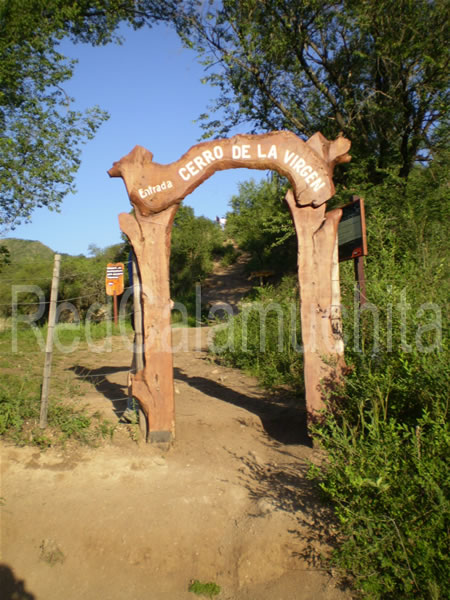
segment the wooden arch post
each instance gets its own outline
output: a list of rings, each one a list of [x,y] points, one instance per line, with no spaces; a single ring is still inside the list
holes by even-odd
[[[324,386],[339,380],[344,363],[342,338],[332,327],[332,260],[340,214],[338,210],[325,215],[325,202],[335,194],[332,176],[335,164],[349,161],[350,142],[342,137],[330,142],[318,132],[305,142],[290,132],[284,131],[260,135],[238,135],[232,138],[197,144],[177,161],[168,165],[154,164],[152,153],[138,145],[107,172],[112,177],[123,177],[135,216],[123,212],[119,217],[120,227],[130,240],[136,256],[141,277],[144,332],[144,368],[135,375],[132,382],[132,394],[138,399],[147,418],[150,441],[170,441],[175,435],[175,419],[171,341],[169,271],[171,229],[177,208],[182,200],[216,171],[232,168],[272,169],[287,177],[292,186],[286,198],[297,231],[302,333],[304,351],[306,403],[309,421],[313,420],[324,407]]]

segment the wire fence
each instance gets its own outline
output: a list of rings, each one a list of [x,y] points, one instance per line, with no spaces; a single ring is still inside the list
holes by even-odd
[[[57,304],[60,305],[64,303],[73,302],[95,297],[107,300],[106,290],[101,291],[97,290],[90,293],[66,298],[65,297],[58,299]],[[0,303],[0,307],[11,307],[13,304],[15,307],[26,306],[44,306],[50,304],[50,300],[41,299],[41,300],[33,302],[18,302],[14,300]],[[332,279],[331,282],[340,284],[341,289],[348,290],[353,290],[358,289],[358,284],[355,280],[351,282],[340,279]],[[367,278],[366,276],[365,281],[367,285],[378,282],[377,278]],[[31,288],[32,287],[39,288],[39,285],[33,282],[31,284],[29,281],[24,284]],[[31,290],[19,290],[19,293],[27,294],[36,293]],[[123,293],[125,293],[133,288],[133,286],[126,286]],[[396,279],[388,280],[385,277],[384,282],[388,283],[388,281],[396,282]],[[0,279],[0,284],[5,280]],[[208,289],[208,294],[210,295],[209,286]],[[13,285],[18,283],[16,280]],[[38,279],[34,281],[39,281]]]
[[[96,297],[100,296],[105,297],[107,296],[105,291],[101,292],[97,291],[90,292],[92,293],[72,297],[59,299],[56,304],[61,304],[91,297]],[[34,302],[17,302],[13,301],[6,303],[0,303],[0,307],[3,306],[10,306],[14,303],[14,306],[27,306],[46,305],[50,304],[50,300],[42,300]],[[29,283],[26,287],[34,287],[38,288],[37,284]],[[127,290],[131,290],[133,286],[128,286],[124,288],[124,294]],[[22,290],[23,293],[35,293],[31,290]]]

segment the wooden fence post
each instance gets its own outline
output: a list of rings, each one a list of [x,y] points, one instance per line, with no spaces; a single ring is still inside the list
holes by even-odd
[[[47,337],[46,341],[45,358],[41,396],[40,419],[40,428],[44,429],[47,425],[48,405],[48,396],[51,367],[53,348],[53,337],[56,318],[56,306],[58,294],[59,277],[61,256],[55,253],[51,290],[49,312]]]

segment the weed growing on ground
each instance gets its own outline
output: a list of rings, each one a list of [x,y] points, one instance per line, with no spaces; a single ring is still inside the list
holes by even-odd
[[[294,278],[287,276],[277,288],[270,286],[255,288],[250,296],[241,305],[241,312],[232,318],[223,326],[217,329],[214,340],[214,350],[226,364],[243,370],[260,378],[262,383],[268,387],[288,384],[300,389],[303,385],[303,355],[299,352],[300,342],[299,311],[297,285]]]
[[[41,542],[40,549],[40,560],[47,563],[51,566],[55,566],[57,564],[62,564],[65,560],[66,557],[55,541],[51,539],[46,539]]]
[[[209,582],[203,583],[198,580],[192,580],[189,586],[188,591],[193,593],[199,596],[205,596],[211,598],[218,595],[221,590],[220,586],[213,582]]]

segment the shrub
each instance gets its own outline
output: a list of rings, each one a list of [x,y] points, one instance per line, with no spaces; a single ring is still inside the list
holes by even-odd
[[[340,525],[339,547],[334,551],[331,562],[353,576],[356,586],[372,599],[423,599],[436,600],[445,598],[450,572],[450,560],[448,551],[450,518],[448,459],[450,448],[450,429],[444,414],[432,416],[425,411],[414,427],[389,419],[380,421],[372,416],[359,431],[329,415],[324,426],[317,428],[314,433],[327,452],[327,461],[320,467],[313,467],[310,474],[320,482],[321,488],[333,503]]]
[[[293,277],[286,277],[277,288],[270,286],[255,288],[250,296],[241,305],[241,312],[217,331],[214,341],[215,351],[228,364],[245,370],[261,378],[263,384],[268,386],[284,384],[292,384],[298,389],[303,388],[303,362],[299,344],[299,313],[297,285]]]

